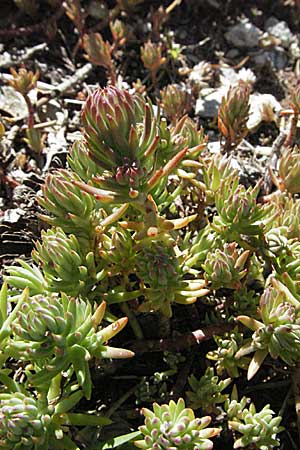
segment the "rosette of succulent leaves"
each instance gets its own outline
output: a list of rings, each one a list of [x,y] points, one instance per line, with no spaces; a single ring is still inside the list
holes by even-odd
[[[299,274],[300,236],[299,221],[300,201],[294,197],[299,192],[300,154],[296,147],[283,153],[280,159],[276,193],[265,198],[260,198],[261,180],[255,186],[246,187],[240,182],[238,173],[228,155],[212,155],[207,151],[205,134],[186,115],[168,125],[154,104],[142,97],[113,86],[98,90],[89,96],[82,112],[83,139],[73,145],[68,158],[68,168],[55,171],[47,176],[39,203],[47,211],[39,217],[49,225],[32,253],[33,264],[20,260],[18,266],[7,267],[8,295],[3,290],[1,309],[1,359],[3,363],[11,356],[27,363],[23,367],[28,389],[32,387],[49,403],[55,379],[69,398],[74,395],[90,397],[92,388],[88,362],[93,358],[133,356],[130,351],[108,347],[106,341],[123,327],[127,319],[121,319],[101,329],[101,318],[110,319],[109,306],[117,303],[126,313],[136,337],[144,336],[136,313],[157,311],[170,319],[174,304],[189,305],[198,299],[216,305],[215,315],[219,321],[239,323],[230,337],[216,339],[218,350],[207,355],[219,372],[235,377],[248,366],[248,378],[254,376],[266,357],[279,358],[290,367],[300,362]],[[225,150],[233,149],[247,133],[246,126],[248,92],[230,91],[230,102],[223,101],[220,130],[225,138]],[[139,309],[133,311],[127,302],[134,299]],[[21,392],[20,401],[23,405],[29,393]],[[140,448],[147,448],[148,443],[139,442]],[[104,312],[103,300],[107,303],[108,313]],[[53,400],[53,404],[59,405],[61,400]],[[39,414],[37,421],[44,423]]]

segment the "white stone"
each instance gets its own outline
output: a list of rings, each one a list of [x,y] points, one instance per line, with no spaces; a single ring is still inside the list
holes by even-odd
[[[228,42],[235,47],[242,48],[252,48],[258,46],[259,42],[259,39],[262,34],[261,30],[252,24],[248,19],[244,19],[238,24],[231,27],[228,32],[225,33],[225,37]]]

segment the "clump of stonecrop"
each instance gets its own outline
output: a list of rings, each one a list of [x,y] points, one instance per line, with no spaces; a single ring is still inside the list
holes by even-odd
[[[93,414],[75,413],[71,411],[84,396],[90,398],[92,385],[89,370],[88,361],[97,354],[97,358],[114,357],[106,343],[107,339],[115,335],[126,323],[127,319],[120,319],[116,323],[97,331],[97,327],[103,318],[105,305],[100,305],[91,315],[91,304],[72,298],[54,296],[45,298],[38,296],[30,297],[28,287],[17,298],[17,302],[12,312],[8,303],[11,298],[5,282],[0,292],[0,312],[1,360],[0,417],[1,421],[0,438],[0,447],[9,450],[51,450],[55,449],[70,450],[78,448],[69,436],[68,427],[73,425],[86,426],[99,426],[112,422],[107,418]],[[5,365],[11,357],[22,361],[22,384],[17,384]],[[113,348],[117,357],[132,356],[132,352]],[[71,376],[76,373],[77,383]]]
[[[245,276],[247,272],[245,265],[249,256],[249,250],[246,250],[241,253],[238,249],[236,243],[234,242],[229,244],[225,244],[223,249],[216,249],[215,252],[209,252],[203,265],[202,266],[204,270],[204,277],[213,289],[223,288],[238,289],[241,287],[241,281]]]
[[[138,428],[144,436],[143,440],[135,441],[135,446],[144,450],[161,450],[168,449],[195,450],[208,450],[213,448],[213,442],[209,439],[220,434],[220,428],[207,428],[211,421],[209,416],[200,418],[196,418],[192,409],[186,408],[184,400],[181,397],[176,404],[173,400],[168,403],[161,406],[156,403],[153,404],[153,411],[146,408],[142,408],[142,412],[145,417],[145,424]]]
[[[219,380],[218,375],[215,375],[213,367],[208,367],[206,370],[204,375],[199,379],[198,379],[193,375],[189,377],[189,384],[192,390],[186,392],[189,401],[189,405],[194,409],[202,408],[205,412],[209,413],[217,411],[216,404],[224,403],[228,396],[228,395],[221,392],[228,387],[231,382],[231,378],[223,379]]]
[[[257,203],[257,198],[262,182],[258,182],[255,187],[246,189],[243,185],[239,184],[238,176],[234,178],[223,179],[219,188],[215,195],[215,205],[218,213],[214,218],[212,225],[213,229],[219,233],[223,233],[230,239],[240,241],[240,235],[251,236],[260,236],[266,231],[267,227],[275,217],[278,211],[273,212],[274,208],[273,204],[267,205],[261,205]]]
[[[75,425],[79,423],[83,426],[101,426],[110,424],[111,420],[103,416],[98,416],[90,414],[78,413],[69,412],[82,398],[82,391],[71,392],[69,396],[66,396],[67,389],[59,400],[57,397],[54,402],[51,396],[53,394],[62,394],[59,389],[55,389],[55,383],[49,391],[47,397],[44,392],[40,392],[38,396],[26,391],[23,386],[14,382],[7,376],[2,374],[1,381],[6,382],[13,390],[9,393],[7,388],[0,392],[0,418],[1,422],[0,435],[0,448],[7,450],[79,450],[79,447],[75,443],[68,435],[68,430],[70,426]]]
[[[83,396],[91,399],[92,387],[90,363],[95,359],[133,356],[129,351],[108,346],[107,341],[123,328],[128,318],[116,319],[112,314],[110,306],[119,303],[128,316],[133,331],[139,339],[143,338],[141,313],[159,312],[165,316],[164,321],[171,318],[175,304],[188,305],[207,295],[201,309],[200,321],[207,314],[206,305],[215,309],[217,319],[233,325],[239,320],[239,328],[215,339],[219,348],[206,355],[214,365],[203,380],[190,377],[193,395],[190,399],[195,408],[203,405],[201,386],[206,381],[207,402],[204,407],[218,408],[227,397],[223,392],[229,381],[217,379],[224,374],[235,377],[248,366],[248,378],[254,375],[268,353],[291,366],[299,363],[299,237],[299,220],[292,213],[299,210],[298,201],[291,196],[287,201],[276,195],[260,199],[261,180],[250,189],[241,184],[232,159],[217,155],[201,154],[207,145],[204,134],[189,117],[175,118],[171,125],[147,99],[119,88],[110,86],[99,90],[89,96],[82,113],[83,139],[73,145],[68,158],[69,168],[53,171],[46,179],[39,202],[46,211],[39,217],[51,227],[44,231],[32,255],[35,265],[24,261],[8,268],[9,304],[3,293],[0,311],[0,362],[5,363],[11,358],[20,359],[26,389],[36,395],[33,399],[46,398],[45,403],[59,405],[58,399],[68,402],[68,418],[55,416],[60,425],[48,430],[61,438],[61,449],[76,449],[66,443],[68,431],[64,432],[64,424],[87,425],[97,424],[98,416],[71,420],[71,411]],[[207,428],[211,418],[196,419],[193,412],[181,400],[160,406],[155,403],[153,412],[144,408],[145,424],[139,429],[145,437],[134,444],[142,449],[210,449],[213,445],[210,438],[218,434],[219,429]],[[248,111],[248,91],[231,90],[227,106],[223,100],[219,121],[227,150],[235,147],[245,136]],[[256,432],[261,416],[253,411],[255,432],[250,432],[237,445],[277,445],[277,437],[258,441]],[[243,434],[242,425],[235,425],[241,416],[231,416],[231,428]],[[243,325],[254,331],[252,337],[245,340],[240,332]],[[286,180],[293,173],[288,157],[285,172]],[[101,319],[112,320],[111,325],[101,328]],[[266,278],[270,273],[273,278],[273,287],[269,288]],[[185,202],[192,199],[197,202],[196,209]],[[254,356],[249,364],[248,354],[253,352]],[[11,436],[7,430],[3,442]],[[260,304],[258,298],[265,288]],[[10,386],[7,393],[14,393]]]
[[[272,280],[272,286],[267,288],[261,297],[260,302],[259,314],[262,321],[246,316],[237,316],[238,320],[253,331],[252,337],[240,348],[234,357],[239,358],[255,351],[255,353],[248,367],[248,379],[251,379],[256,373],[262,364],[268,354],[275,359],[279,357],[289,366],[293,366],[299,363],[300,359],[300,326],[299,307],[300,303],[290,290],[279,281],[274,278]]]
[[[206,356],[208,359],[216,362],[216,370],[218,375],[222,375],[225,371],[229,376],[231,378],[237,378],[240,374],[240,369],[247,369],[250,359],[246,357],[238,358],[240,359],[235,358],[236,354],[243,343],[243,337],[236,327],[235,329],[230,332],[226,332],[223,336],[215,336],[214,339],[217,345],[217,349],[212,351],[208,352]]]
[[[123,329],[127,322],[127,318],[122,318],[102,329],[97,330],[105,312],[105,303],[101,303],[93,313],[91,304],[77,298],[69,298],[64,295],[60,298],[54,294],[48,297],[36,296],[24,301],[15,319],[11,324],[11,328],[14,334],[13,339],[8,339],[3,346],[3,351],[6,358],[13,357],[34,363],[33,368],[35,373],[29,376],[29,383],[38,386],[50,384],[52,378],[61,373],[71,369],[75,373],[78,383],[87,398],[91,397],[92,384],[90,375],[89,362],[92,358],[125,358],[133,356],[133,353],[127,350],[110,347],[105,343]]]
[[[227,399],[224,406],[227,416],[229,429],[234,431],[235,440],[233,447],[235,449],[247,447],[252,448],[251,447],[262,450],[268,450],[280,445],[280,442],[276,435],[285,429],[280,425],[282,418],[276,415],[269,405],[264,406],[262,410],[257,411],[253,402],[248,406],[250,399],[243,397],[239,402],[236,387],[234,387],[231,397],[231,399]]]
[[[224,151],[228,152],[238,145],[247,134],[248,133],[247,122],[249,115],[249,111],[250,107],[249,100],[250,91],[249,87],[246,83],[242,83],[229,89],[226,97],[224,96],[222,100],[218,115],[218,126],[219,130],[225,139],[224,146]]]
[[[300,152],[298,147],[294,146],[293,148],[286,148],[283,152],[279,161],[278,176],[276,176],[271,170],[271,175],[275,185],[277,186],[279,190],[287,192],[293,194],[300,194],[300,185],[299,181],[300,171]]]
[[[70,170],[57,170],[47,177],[40,203],[51,215],[44,214],[40,217],[54,227],[42,234],[42,241],[37,243],[32,256],[39,267],[10,267],[8,280],[11,285],[18,289],[26,287],[26,277],[34,287],[34,294],[43,294],[42,286],[49,292],[62,292],[72,296],[80,295],[91,300],[100,295],[109,303],[125,301],[138,297],[145,300],[140,310],[160,310],[170,317],[172,302],[188,303],[207,293],[203,280],[176,262],[180,258],[181,250],[173,250],[179,235],[178,230],[188,225],[197,215],[168,220],[161,212],[170,202],[168,188],[168,177],[185,158],[191,160],[199,154],[205,144],[203,133],[187,116],[168,126],[166,120],[160,117],[151,104],[141,97],[115,87],[106,87],[90,95],[82,112],[84,131],[84,140],[74,145],[69,156]],[[164,259],[173,258],[178,280],[170,291],[170,296],[159,296],[158,279],[170,279],[169,268],[173,263],[164,264]],[[149,255],[145,249],[151,249],[154,256],[158,247],[162,253],[175,253],[159,260],[157,276],[146,278],[142,268],[147,267]],[[109,288],[109,277],[121,276],[119,286],[116,290]],[[136,290],[130,274],[138,276],[140,289]],[[131,255],[124,266],[124,251],[127,246]],[[122,245],[120,240],[126,231],[126,243]],[[170,281],[165,287],[167,292],[171,285]],[[119,244],[115,245],[117,235]]]
[[[174,121],[180,118],[191,109],[191,94],[185,90],[182,86],[173,84],[174,85],[168,85],[160,91],[161,101],[161,105],[165,114],[169,120]]]
[[[8,449],[17,448],[42,448],[45,443],[47,431],[47,426],[50,420],[50,416],[47,414],[41,414],[38,407],[36,399],[25,395],[21,392],[16,392],[12,393],[0,393],[0,418],[1,422],[0,437],[0,447]]]

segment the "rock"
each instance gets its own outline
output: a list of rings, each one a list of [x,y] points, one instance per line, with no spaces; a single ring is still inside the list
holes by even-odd
[[[13,209],[8,209],[6,210],[1,218],[1,222],[6,223],[17,223],[22,216],[24,216],[25,212],[20,208],[15,208]]]
[[[270,63],[272,67],[277,70],[281,70],[285,68],[287,66],[288,62],[288,56],[286,52],[283,48],[279,47],[276,47],[271,50],[267,51],[263,50],[256,55],[255,55],[253,59],[256,65],[256,66],[260,67],[265,65]]]
[[[263,121],[268,123],[277,121],[277,114],[282,108],[280,104],[273,95],[269,94],[259,94],[255,93],[250,96],[250,103],[249,118],[247,122],[247,126],[249,130],[254,131]]]
[[[226,58],[229,59],[234,59],[241,55],[240,54],[239,50],[235,48],[231,49],[226,53]]]
[[[10,86],[3,86],[0,93],[0,109],[16,120],[20,120],[26,118],[28,115],[28,111],[26,103],[22,95]]]
[[[289,48],[289,53],[292,58],[296,59],[300,59],[300,50],[299,43],[297,42],[292,42]]]
[[[199,98],[197,99],[195,107],[195,113],[204,118],[212,118],[218,115],[218,110],[223,96],[226,95],[228,89],[223,87],[224,88],[215,89],[207,88],[202,90]]]
[[[259,42],[259,39],[262,34],[261,30],[252,24],[248,19],[244,19],[238,24],[231,27],[228,32],[225,33],[225,37],[229,44],[233,45],[234,47],[243,48],[252,48],[258,46]]]
[[[219,140],[217,141],[215,141],[209,142],[207,147],[210,153],[213,154],[220,153],[221,151],[221,144]]]
[[[274,17],[270,17],[267,21],[265,25],[265,28],[268,33],[276,38],[280,40],[281,44],[284,48],[289,48],[290,44],[294,40],[293,35],[286,22],[282,21],[280,21]]]

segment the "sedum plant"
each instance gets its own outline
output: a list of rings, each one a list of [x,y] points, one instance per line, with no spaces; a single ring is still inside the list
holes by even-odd
[[[300,325],[298,316],[299,300],[282,284],[278,280],[272,279],[273,286],[266,289],[260,300],[260,308],[259,310],[261,321],[252,318],[247,316],[238,316],[238,320],[253,331],[253,335],[249,342],[239,349],[235,357],[238,358],[250,353],[255,352],[248,369],[248,379],[251,379],[257,372],[268,353],[274,358],[279,357],[289,365],[292,366],[299,362],[300,354]]]
[[[228,398],[225,403],[225,410],[227,414],[229,429],[233,430],[237,433],[233,448],[235,449],[254,446],[252,447],[262,450],[267,450],[279,446],[280,442],[276,435],[281,432],[285,429],[280,424],[282,419],[280,416],[276,416],[273,410],[267,405],[260,411],[257,412],[254,403],[251,403],[248,408],[249,399],[243,397],[239,403],[236,389],[234,389],[230,401]]]
[[[202,183],[198,181],[197,185],[201,188],[205,195],[206,204],[211,205],[215,203],[215,195],[220,187],[222,180],[229,179],[233,180],[237,175],[237,170],[232,167],[231,159],[219,154],[215,154],[212,158],[206,159],[202,159],[202,163],[201,172],[203,180]]]
[[[232,332],[227,332],[222,336],[215,336],[214,339],[218,347],[216,350],[211,351],[206,355],[208,359],[216,362],[216,366],[217,374],[220,375],[224,372],[228,374],[230,378],[237,378],[240,374],[240,369],[246,369],[250,361],[248,357],[243,357],[238,359],[234,357],[242,345],[243,341],[243,337],[236,327]]]
[[[146,301],[139,307],[140,311],[160,310],[165,316],[170,317],[172,313],[171,306],[172,302],[183,304],[190,304],[195,302],[198,297],[205,295],[208,291],[205,287],[205,281],[202,279],[184,280],[185,272],[173,247],[162,246],[160,243],[148,248],[144,248],[137,256],[136,261],[136,273],[141,280]]]
[[[97,164],[97,171],[94,175],[94,182],[97,187],[86,185],[75,181],[75,185],[89,193],[102,202],[118,203],[144,200],[149,192],[154,197],[161,192],[167,175],[177,165],[187,152],[187,148],[183,148],[174,158],[168,161],[161,151],[158,155],[160,137],[158,133],[158,120],[155,116],[151,105],[147,104],[139,97],[130,95],[127,91],[122,91],[116,88],[109,87],[102,90],[98,90],[88,98],[87,102],[82,115],[85,131],[85,136],[90,159]]]
[[[161,103],[163,110],[166,115],[171,121],[175,121],[180,118],[186,113],[188,112],[191,107],[191,98],[190,94],[179,85],[168,85],[160,91]]]
[[[280,190],[285,191],[289,193],[294,194],[300,193],[299,174],[300,176],[300,154],[299,150],[297,146],[293,148],[289,148],[284,151],[279,161],[278,178],[273,174],[273,179],[276,185]]]
[[[61,228],[54,228],[42,233],[42,243],[36,242],[36,248],[33,252],[33,258],[42,268],[49,290],[56,292],[64,292],[70,295],[76,296],[81,293],[88,294],[95,280],[93,279],[96,274],[93,253],[89,253],[83,258],[80,245],[75,235],[71,234],[68,237]]]
[[[218,115],[218,126],[219,130],[225,139],[224,147],[224,151],[228,152],[238,145],[247,134],[248,133],[247,126],[247,122],[249,115],[249,108],[250,110],[249,99],[250,91],[249,87],[245,82],[229,89],[227,96],[222,98],[222,100]]]
[[[188,399],[193,408],[203,408],[212,412],[226,410],[230,429],[236,432],[235,448],[247,445],[263,449],[277,445],[278,420],[272,423],[274,413],[268,406],[258,413],[243,400],[240,405],[228,400],[224,391],[230,381],[248,367],[248,378],[253,377],[268,354],[291,367],[299,363],[299,237],[298,200],[291,194],[287,200],[280,193],[260,198],[261,181],[249,189],[241,184],[232,159],[221,155],[211,156],[206,148],[206,136],[189,117],[173,117],[170,125],[150,100],[115,86],[109,86],[90,93],[82,112],[83,138],[73,146],[68,157],[68,168],[53,171],[46,179],[39,202],[43,210],[40,219],[48,225],[32,254],[34,265],[24,261],[7,268],[6,282],[0,294],[0,379],[8,406],[1,415],[7,425],[1,436],[3,448],[64,449],[77,450],[68,426],[98,426],[104,417],[73,412],[82,398],[91,399],[93,391],[91,364],[97,359],[105,372],[104,359],[132,357],[133,352],[107,344],[129,321],[138,342],[133,344],[144,351],[160,348],[182,348],[216,335],[217,349],[207,353],[211,366],[200,380],[190,373]],[[219,434],[220,429],[208,428],[211,418],[196,419],[193,411],[181,400],[159,406],[155,403],[152,411],[144,407],[145,424],[140,427],[141,438],[134,445],[143,449],[209,449],[214,446],[211,438]],[[246,133],[245,123],[248,110],[246,91],[232,90],[223,104],[218,120],[229,149],[238,144]],[[158,321],[158,333],[168,337],[152,343],[145,325],[154,312],[162,315]],[[13,384],[7,370],[11,360],[19,360],[23,391]],[[168,339],[170,329],[178,322],[170,321],[176,304],[176,311],[185,311],[182,316],[184,332]],[[169,383],[177,371],[158,371],[157,378],[168,375],[161,392],[168,400]],[[22,416],[15,417],[12,408],[14,391],[23,393],[18,399]],[[37,430],[26,428],[26,419],[36,424]],[[184,320],[185,314],[194,314],[191,323]],[[128,317],[117,318],[120,308]],[[41,428],[49,441],[40,439]],[[203,297],[198,308],[191,304]],[[24,429],[24,443],[20,437],[20,427]],[[210,323],[208,331],[202,329],[206,321]],[[102,327],[104,319],[112,323]],[[243,334],[244,326],[252,331]],[[14,427],[16,437],[8,430]]]
[[[54,295],[47,297],[36,296],[24,298],[20,308],[11,324],[11,328],[13,335],[2,344],[3,358],[13,357],[32,362],[32,368],[28,375],[30,384],[34,386],[49,386],[53,377],[70,369],[75,372],[78,383],[86,397],[90,399],[92,386],[89,368],[89,361],[93,358],[124,358],[133,356],[132,352],[107,346],[106,342],[119,332],[127,324],[127,318],[120,319],[107,327],[97,330],[104,315],[106,303],[101,303],[93,314],[91,304],[75,298],[69,298],[64,295],[60,298]]]
[[[226,394],[222,393],[223,390],[226,389],[231,382],[231,379],[229,378],[220,381],[218,376],[214,374],[214,370],[212,367],[208,367],[205,372],[205,373],[199,380],[193,375],[189,377],[189,384],[192,390],[186,392],[189,402],[190,406],[194,409],[198,409],[200,407],[205,411],[209,413],[215,411],[216,411],[216,404],[224,403],[227,398]]]
[[[155,87],[156,81],[157,73],[160,67],[164,65],[166,61],[166,58],[162,56],[162,45],[148,41],[144,45],[141,49],[141,58],[145,68],[150,72],[152,82]]]
[[[166,448],[172,449],[199,450],[207,450],[213,448],[213,442],[209,439],[218,435],[220,431],[218,428],[207,428],[211,420],[209,416],[200,418],[196,418],[192,409],[186,408],[184,400],[180,398],[177,403],[172,400],[167,404],[161,406],[156,403],[153,404],[153,411],[143,407],[142,412],[145,417],[145,424],[139,428],[145,439],[134,442],[135,446],[144,450],[150,449],[155,450],[162,450]]]
[[[223,233],[230,238],[238,237],[241,235],[253,236],[262,235],[266,229],[266,226],[271,223],[274,218],[276,213],[272,213],[273,205],[259,205],[256,200],[259,192],[261,183],[259,181],[254,188],[246,188],[238,183],[238,177],[232,179],[223,179],[220,188],[216,193],[215,204],[218,215],[214,217],[212,226],[218,233]]]
[[[84,55],[86,59],[95,65],[103,67],[107,70],[110,80],[110,81],[114,86],[116,83],[116,69],[113,60],[112,56],[114,48],[108,41],[104,41],[102,35],[99,33],[89,33],[83,35],[83,40],[82,44],[86,54]]]
[[[213,289],[217,289],[221,287],[232,289],[239,289],[241,286],[241,281],[245,276],[247,272],[245,265],[249,256],[249,250],[246,250],[242,253],[238,251],[236,242],[233,242],[229,244],[225,244],[223,249],[216,249],[214,253],[209,252],[203,265],[202,266],[204,270],[204,277]]]

